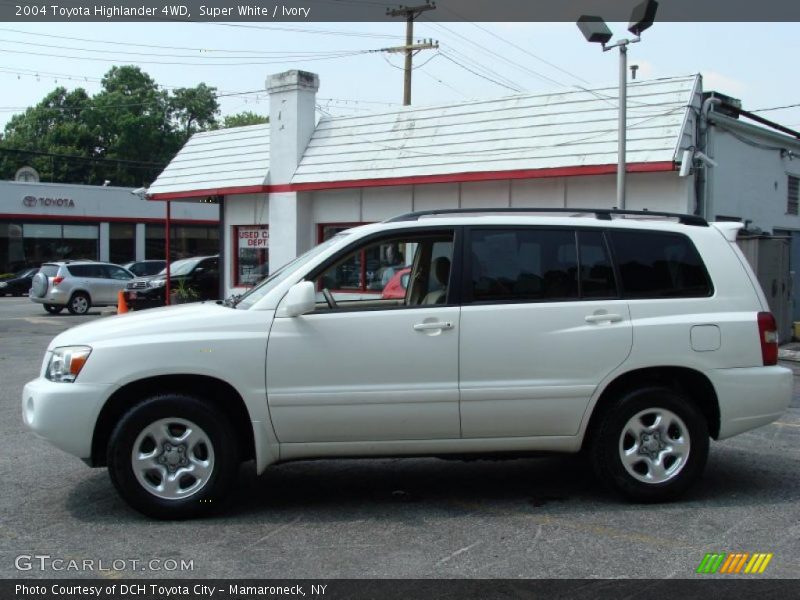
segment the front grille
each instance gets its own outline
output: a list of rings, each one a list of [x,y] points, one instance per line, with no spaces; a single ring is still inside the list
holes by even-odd
[[[144,289],[148,286],[146,281],[132,281],[134,282],[129,282],[127,285],[127,289]]]

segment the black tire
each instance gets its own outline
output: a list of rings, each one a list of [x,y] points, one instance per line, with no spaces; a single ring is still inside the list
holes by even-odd
[[[84,315],[88,313],[92,305],[90,296],[84,292],[74,292],[67,304],[68,311],[73,315]]]
[[[694,483],[702,473],[708,456],[709,444],[708,425],[702,413],[685,395],[671,388],[654,386],[628,392],[617,399],[604,413],[592,432],[589,448],[590,459],[596,475],[603,484],[634,502],[664,502],[676,498]],[[682,423],[676,425],[667,432],[668,439],[660,437],[653,442],[652,433],[646,432],[648,439],[636,438],[628,433],[623,439],[623,433],[629,430],[628,423],[634,420],[647,423],[659,410],[672,412]],[[684,459],[674,458],[669,451],[659,455],[657,448],[644,447],[650,444],[657,446],[663,441],[668,448],[688,435],[688,452]],[[641,453],[651,449],[668,472],[675,468],[674,474],[660,476],[668,478],[662,481],[648,482],[640,479],[660,475],[651,470],[653,462]],[[638,462],[630,467],[638,476],[634,476],[623,463],[622,456],[627,450]],[[643,421],[635,418],[644,411]]]
[[[44,304],[43,306],[45,311],[50,314],[59,314],[64,308],[64,306],[60,306],[49,304]]]
[[[159,519],[182,519],[205,515],[222,506],[228,493],[234,482],[240,462],[236,431],[227,416],[216,408],[192,396],[171,393],[151,397],[138,404],[125,413],[112,432],[107,449],[107,462],[110,478],[120,495],[130,506],[144,514]],[[132,453],[138,437],[151,425],[163,419],[181,419],[196,424],[210,441],[211,449],[206,449],[207,454],[213,457],[212,468],[202,487],[185,497],[170,499],[160,497],[142,484],[134,472]],[[191,447],[184,452],[192,452]],[[159,453],[158,447],[153,450]]]

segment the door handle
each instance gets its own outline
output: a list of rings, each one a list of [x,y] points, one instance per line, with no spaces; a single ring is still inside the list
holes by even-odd
[[[418,331],[437,330],[452,329],[454,326],[452,322],[426,322],[413,325],[413,330]]]
[[[603,313],[601,314],[597,314],[587,315],[584,320],[588,323],[617,322],[622,321],[622,316],[618,314]]]

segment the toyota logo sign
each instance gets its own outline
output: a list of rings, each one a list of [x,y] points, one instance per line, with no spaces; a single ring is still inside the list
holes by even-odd
[[[35,207],[37,203],[37,198],[31,195],[23,197],[23,202],[24,206],[29,207]]]

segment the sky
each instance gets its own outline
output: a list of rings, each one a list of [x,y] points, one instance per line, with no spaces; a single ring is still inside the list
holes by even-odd
[[[268,98],[263,86],[268,75],[294,68],[317,72],[321,83],[318,100],[321,115],[355,115],[391,109],[402,102],[402,55],[371,51],[403,44],[405,23],[285,23],[281,24],[165,23],[0,23],[0,124],[3,128],[12,115],[35,103],[56,86],[83,87],[91,94],[100,90],[99,79],[114,65],[137,64],[164,87],[186,87],[204,82],[219,89],[222,115],[246,111],[268,115]],[[438,40],[439,50],[422,50],[415,58],[412,105],[429,105],[524,93],[538,93],[617,84],[618,64],[617,51],[603,53],[598,45],[586,42],[574,23],[433,23],[423,18],[416,23],[415,37]],[[664,23],[656,22],[629,51],[629,65],[639,65],[637,80],[702,73],[704,90],[715,90],[741,99],[746,110],[800,104],[800,83],[795,66],[800,50],[800,23]],[[759,113],[786,126],[800,128],[800,106]],[[610,28],[619,38],[626,34],[626,24],[610,23]]]

